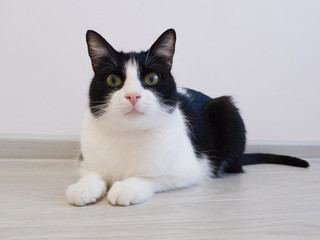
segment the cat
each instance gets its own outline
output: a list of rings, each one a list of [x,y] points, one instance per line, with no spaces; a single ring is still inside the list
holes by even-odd
[[[99,34],[91,30],[86,33],[86,40],[94,74],[89,91],[89,108],[83,123],[81,137],[81,150],[83,158],[80,166],[81,179],[76,183],[69,186],[66,193],[68,203],[81,206],[96,202],[106,195],[109,202],[113,205],[121,205],[125,206],[142,203],[155,193],[180,188],[190,187],[214,176],[219,176],[223,173],[239,173],[243,172],[242,166],[247,164],[268,163],[284,164],[301,167],[309,167],[308,162],[294,157],[265,154],[244,154],[246,139],[245,125],[231,97],[225,96],[213,99],[197,91],[186,88],[177,88],[171,72],[176,40],[176,32],[172,29],[168,29],[158,38],[148,51],[126,53],[117,51]]]

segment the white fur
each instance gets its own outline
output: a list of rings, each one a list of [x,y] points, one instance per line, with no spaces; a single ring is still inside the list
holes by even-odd
[[[125,205],[136,204],[144,201],[154,193],[172,189],[191,186],[208,177],[211,173],[208,161],[204,158],[197,159],[190,141],[182,112],[177,107],[171,114],[161,105],[152,92],[143,88],[138,80],[137,67],[134,62],[129,62],[126,67],[127,71],[127,78],[124,86],[112,96],[105,115],[97,119],[88,111],[83,124],[81,140],[81,148],[84,159],[81,165],[81,178],[78,183],[70,186],[67,192],[68,203],[82,205],[94,202],[104,194],[105,190],[101,186],[100,181],[111,187],[107,196],[110,203],[114,205]],[[132,112],[133,106],[124,96],[129,93],[138,93],[141,97],[134,108],[141,113]],[[92,192],[100,194],[87,194]],[[94,182],[90,176],[94,176]]]
[[[177,89],[177,90],[180,94],[185,95],[189,94],[188,93],[186,88],[180,87],[178,88]]]

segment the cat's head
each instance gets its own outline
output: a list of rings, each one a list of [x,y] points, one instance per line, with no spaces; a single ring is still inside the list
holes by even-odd
[[[126,53],[117,51],[101,36],[96,32],[89,30],[86,36],[88,46],[88,50],[94,72],[94,77],[91,83],[89,93],[91,113],[98,121],[113,128],[126,130],[131,129],[148,129],[156,127],[175,110],[177,102],[177,94],[176,85],[170,71],[171,70],[175,48],[176,35],[174,29],[169,29],[162,34],[151,47],[148,51]]]

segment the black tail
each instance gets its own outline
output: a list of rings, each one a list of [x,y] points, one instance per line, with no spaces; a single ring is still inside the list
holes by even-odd
[[[257,153],[259,154],[244,154],[243,159],[243,165],[262,164],[279,164],[305,168],[309,167],[309,163],[307,161],[294,157],[286,156],[282,155],[268,154],[263,154]]]

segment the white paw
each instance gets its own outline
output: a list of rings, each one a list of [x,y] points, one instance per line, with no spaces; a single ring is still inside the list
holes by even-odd
[[[109,192],[107,197],[109,201],[112,205],[118,205],[127,206],[131,204],[137,204],[143,202],[153,194],[152,188],[151,187],[147,180],[136,178],[129,178],[122,181],[114,183]]]
[[[69,186],[66,193],[68,203],[73,205],[82,206],[87,204],[96,202],[96,201],[104,196],[106,192],[106,186],[104,182],[97,176],[88,176],[81,179],[76,183]]]

